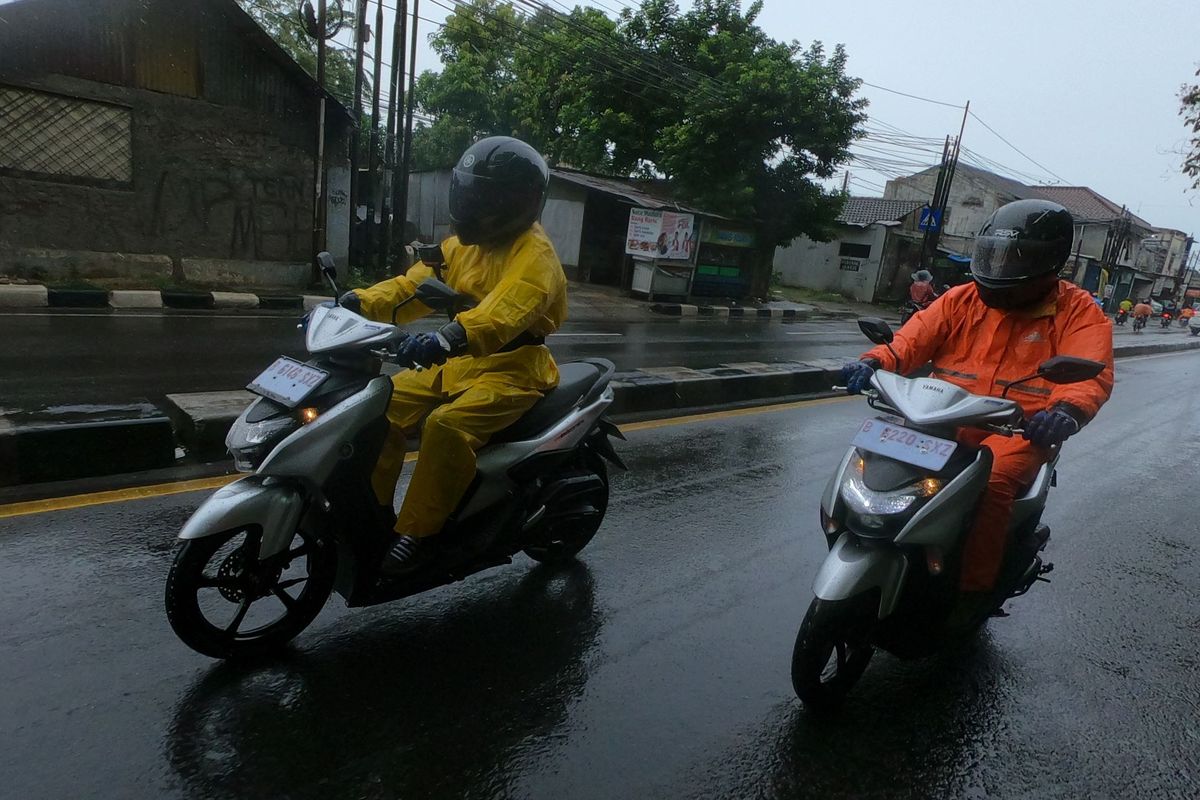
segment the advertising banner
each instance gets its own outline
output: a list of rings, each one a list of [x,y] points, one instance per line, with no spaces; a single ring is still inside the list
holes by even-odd
[[[639,208],[635,208],[630,211],[627,235],[626,253],[631,255],[670,260],[690,260],[695,244],[695,217],[691,214]]]

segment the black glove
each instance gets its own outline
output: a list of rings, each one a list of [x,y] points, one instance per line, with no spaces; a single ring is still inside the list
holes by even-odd
[[[338,298],[337,305],[338,305],[356,314],[361,314],[362,310],[361,299],[355,291],[351,290],[343,294]]]
[[[843,365],[841,372],[842,381],[845,385],[848,394],[860,394],[863,389],[868,387],[871,378],[880,363],[872,359],[868,359]]]
[[[1060,445],[1080,430],[1081,426],[1077,419],[1061,408],[1056,408],[1049,411],[1038,411],[1026,424],[1024,430],[1024,438],[1039,447],[1046,448]]]

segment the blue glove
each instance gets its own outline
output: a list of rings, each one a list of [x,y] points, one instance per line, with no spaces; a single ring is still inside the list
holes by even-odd
[[[325,301],[320,303],[315,307],[309,311],[303,316],[299,325],[298,326],[302,331],[307,331],[313,314],[317,308],[325,307],[326,308],[333,308],[338,305],[333,301]]]
[[[871,360],[864,360],[843,365],[841,372],[842,381],[846,387],[848,394],[860,394],[863,389],[868,387],[871,378],[879,364]]]
[[[1080,431],[1080,423],[1063,409],[1056,409],[1049,411],[1038,411],[1026,424],[1024,430],[1024,438],[1036,446],[1046,448],[1061,445],[1068,437]]]
[[[435,332],[426,332],[411,337],[403,341],[397,349],[397,359],[402,364],[410,364],[427,368],[445,363],[451,353],[447,342]]]

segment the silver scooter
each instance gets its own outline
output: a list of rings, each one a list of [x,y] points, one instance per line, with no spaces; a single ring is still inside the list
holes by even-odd
[[[974,395],[949,382],[926,377],[907,378],[880,369],[862,394],[879,414],[863,422],[821,499],[821,524],[830,550],[814,579],[814,597],[799,630],[792,658],[792,683],[799,698],[813,711],[835,708],[862,675],[877,647],[903,658],[916,658],[935,652],[947,636],[964,633],[945,624],[956,601],[962,546],[992,469],[991,451],[957,442],[958,429],[969,428],[1006,436],[1021,435],[1024,417],[1021,407],[1011,399]],[[989,615],[1003,616],[1002,603],[1026,591],[1053,568],[1038,555],[1048,544],[1050,529],[1040,522],[1049,490],[1056,482],[1057,449],[1014,506],[1007,548],[992,606],[967,624],[966,631],[981,625]],[[1057,355],[1008,388],[1037,378],[1057,385],[1094,379],[1105,367],[1099,362]],[[881,319],[865,318],[858,324],[870,340],[890,347],[893,332]]]
[[[380,370],[385,361],[396,362],[397,345],[407,336],[398,326],[371,321],[346,309],[321,306],[311,312],[306,335],[309,362],[280,358],[247,387],[259,396],[234,423],[225,443],[244,477],[218,490],[198,508],[179,533],[181,542],[166,585],[166,614],[179,639],[198,652],[217,658],[257,656],[282,647],[313,621],[334,589],[353,607],[373,605],[423,592],[511,560],[520,551],[540,562],[569,562],[597,533],[609,502],[606,460],[624,469],[608,438],[624,436],[604,415],[613,400],[613,363],[600,359],[561,364],[559,384],[513,425],[498,434],[479,452],[474,482],[438,537],[436,557],[420,571],[394,579],[380,574],[377,567],[394,538],[392,507],[378,505],[370,478],[390,426],[386,414],[393,384]],[[451,315],[468,300],[437,280],[419,284],[414,299]],[[318,258],[337,295],[333,258],[324,252]]]

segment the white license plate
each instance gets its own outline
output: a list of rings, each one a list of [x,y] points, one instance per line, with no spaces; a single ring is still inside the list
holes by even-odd
[[[854,445],[864,450],[933,471],[941,470],[955,451],[957,443],[912,430],[882,419],[869,419],[864,421],[853,441]]]
[[[299,404],[328,377],[328,372],[310,366],[286,357],[280,357],[247,386],[248,390],[291,408]]]

